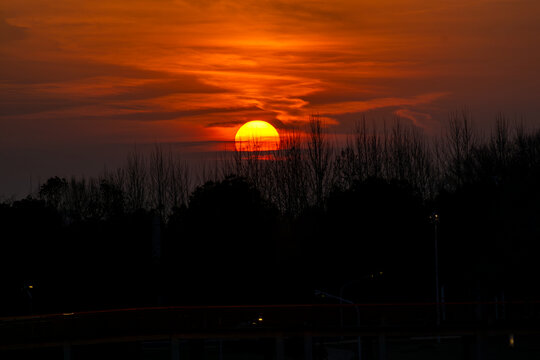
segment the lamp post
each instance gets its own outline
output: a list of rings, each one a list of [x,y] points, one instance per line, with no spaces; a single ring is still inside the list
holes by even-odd
[[[28,298],[28,310],[30,315],[34,314],[33,313],[33,295],[34,285],[30,283],[28,284],[23,286],[23,290],[25,291],[26,295]]]
[[[430,217],[430,221],[434,224],[434,235],[435,269],[435,280],[436,302],[436,322],[437,328],[440,324],[440,301],[439,280],[438,257],[438,224],[440,220],[439,214],[434,211]]]
[[[361,280],[353,280],[346,283],[340,287],[339,294],[339,301],[341,305],[344,302],[353,303],[349,301],[344,299],[343,296],[345,288],[355,283],[361,282]],[[344,309],[340,308],[340,324],[342,328],[343,326],[343,310]],[[360,324],[359,321],[359,315],[357,307],[358,326]]]
[[[320,290],[315,290],[315,295],[325,297],[331,298],[339,300],[340,305],[346,303],[354,306],[356,314],[358,328],[360,328],[360,314],[359,309],[357,304],[350,300],[345,299],[340,296],[336,296]],[[361,360],[362,357],[361,338],[359,335],[357,338],[357,347],[358,359]],[[340,308],[340,328],[343,329],[343,310],[341,305]],[[356,281],[352,281],[344,285],[340,290],[340,295],[342,294],[344,287]]]

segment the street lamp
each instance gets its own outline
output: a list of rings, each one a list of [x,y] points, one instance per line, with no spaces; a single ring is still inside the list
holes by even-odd
[[[320,296],[324,298],[332,298],[340,301],[340,305],[346,303],[354,306],[356,314],[357,320],[357,327],[360,328],[360,314],[359,309],[357,304],[350,300],[345,299],[340,296],[336,296],[326,292],[319,290],[315,290],[315,295]],[[362,359],[361,338],[359,335],[357,338],[357,345],[358,359]],[[343,329],[343,308],[344,307],[340,306],[340,328]],[[357,281],[352,281],[348,283],[341,287],[340,291],[340,295],[342,295],[344,288],[350,284]]]
[[[435,280],[436,302],[436,323],[438,327],[440,324],[440,302],[439,281],[438,258],[438,226],[440,219],[439,215],[435,210],[430,217],[430,221],[434,226],[434,240],[435,262]]]
[[[23,290],[25,293],[28,299],[28,305],[29,313],[32,314],[33,312],[33,295],[34,285],[30,283],[23,286]]]
[[[361,280],[353,280],[346,283],[340,287],[339,294],[339,300],[341,305],[344,302],[352,303],[352,301],[348,301],[343,298],[344,291],[347,287],[351,285],[363,281]],[[342,328],[343,326],[343,310],[344,309],[340,308],[340,324]],[[358,325],[360,325],[359,318],[358,309],[357,308]]]

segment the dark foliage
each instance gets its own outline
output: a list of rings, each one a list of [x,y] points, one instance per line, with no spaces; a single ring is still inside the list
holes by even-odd
[[[270,280],[276,264],[276,248],[272,241],[277,223],[277,212],[273,206],[262,198],[259,191],[242,178],[227,176],[224,180],[217,182],[210,181],[195,189],[189,200],[189,207],[176,220],[182,224],[169,224],[176,228],[168,236],[170,267],[179,276],[177,280],[182,283],[184,299],[196,300],[202,302],[216,302],[216,295],[224,302],[251,302],[258,301],[254,295],[263,293]]]

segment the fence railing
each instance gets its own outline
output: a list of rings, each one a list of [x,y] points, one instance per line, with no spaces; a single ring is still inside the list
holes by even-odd
[[[409,332],[431,334],[449,331],[475,331],[479,329],[500,329],[504,331],[511,328],[513,332],[538,328],[540,317],[540,301],[523,301],[519,302],[475,302],[443,303],[345,304],[315,304],[248,306],[187,306],[123,309],[0,318],[0,348],[4,348],[72,342],[86,343],[134,337],[145,339],[170,338],[174,336],[211,338],[230,337],[270,337],[279,334],[323,333],[336,335],[345,334],[349,335],[388,332]],[[441,325],[436,327],[436,306],[440,306],[442,317]]]

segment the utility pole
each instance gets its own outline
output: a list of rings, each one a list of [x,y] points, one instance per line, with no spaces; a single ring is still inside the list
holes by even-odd
[[[436,298],[435,296],[436,304],[436,324],[438,328],[440,325],[440,301],[439,280],[438,257],[438,224],[440,219],[437,212],[433,212],[433,214],[429,217],[434,226],[434,235],[435,269],[435,284]]]
[[[320,290],[315,290],[315,295],[318,296],[331,298],[339,300],[339,304],[348,303],[346,304],[354,305],[355,310],[357,319],[357,325],[360,329],[360,314],[359,309],[357,304],[350,300],[345,299],[341,296],[343,293],[344,288],[355,281],[350,282],[341,287],[340,292],[340,296],[336,296]],[[357,338],[357,346],[358,360],[362,360],[362,345],[361,338],[359,335]],[[343,331],[343,308],[344,307],[340,306],[340,327]]]

